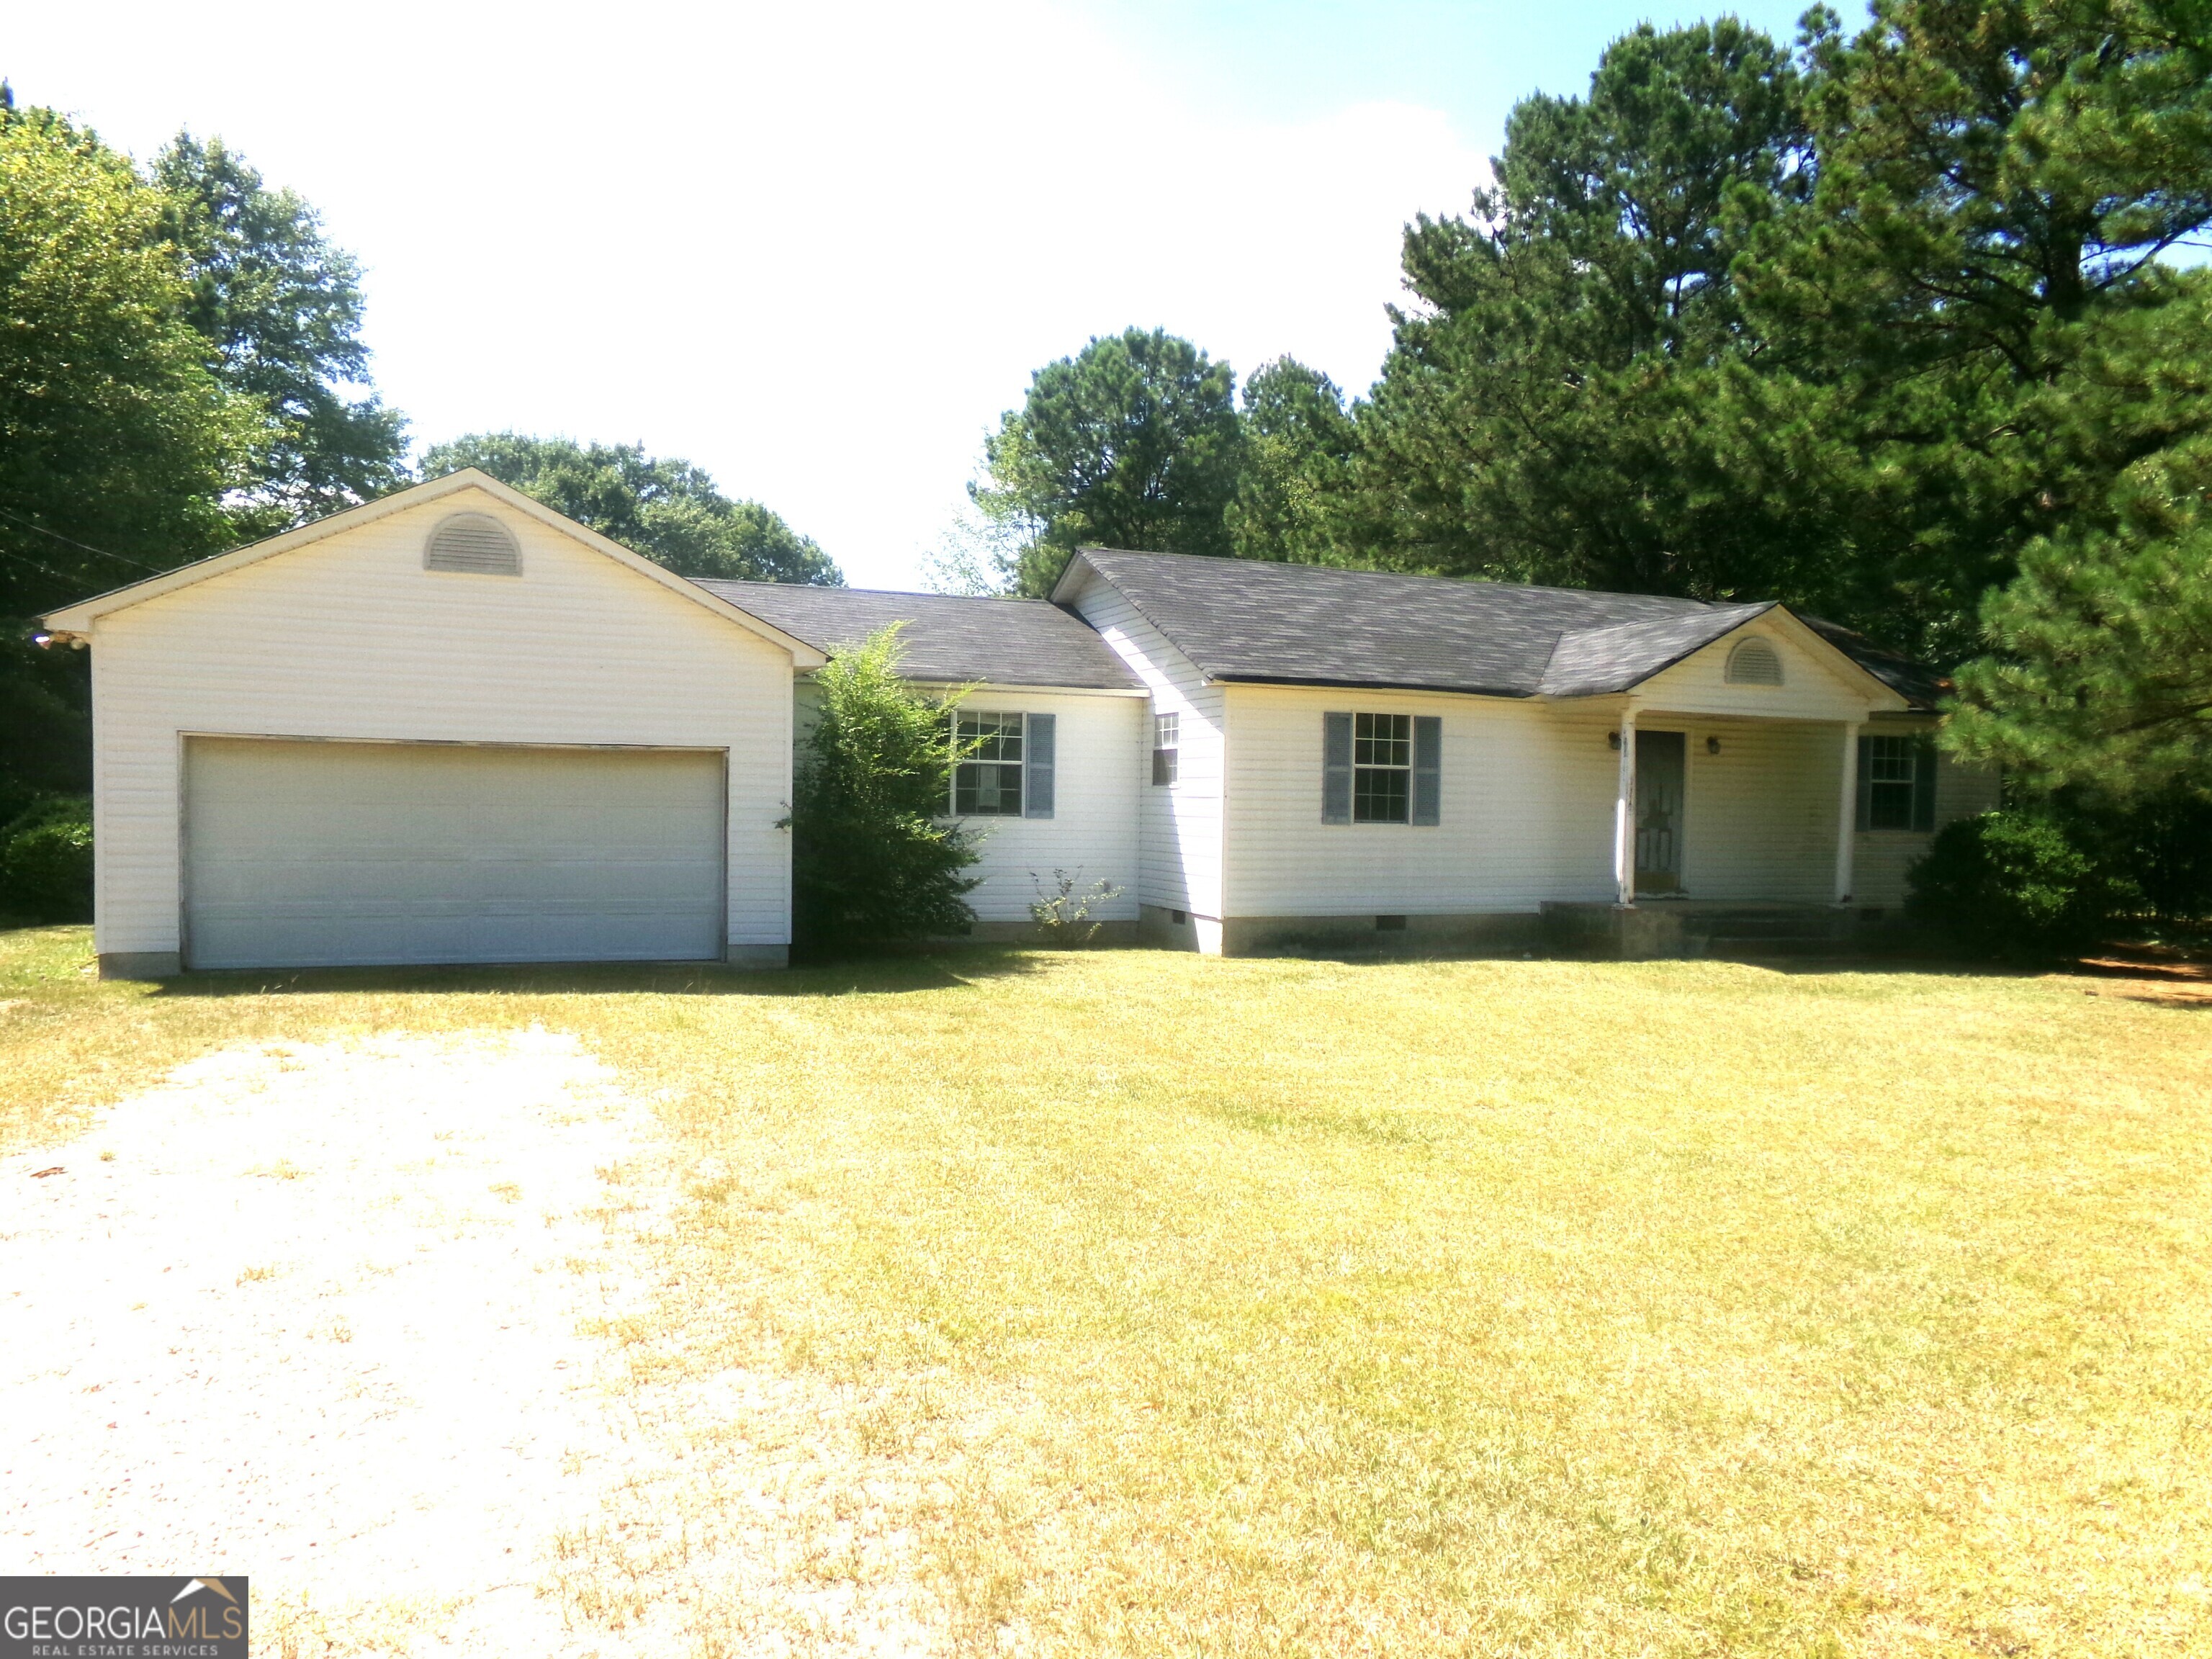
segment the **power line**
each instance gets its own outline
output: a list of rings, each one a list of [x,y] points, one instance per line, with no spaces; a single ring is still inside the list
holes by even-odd
[[[0,514],[36,532],[82,550],[116,560],[154,574],[163,574],[163,568],[149,564],[141,560],[88,544],[47,529],[3,507],[0,507]]]

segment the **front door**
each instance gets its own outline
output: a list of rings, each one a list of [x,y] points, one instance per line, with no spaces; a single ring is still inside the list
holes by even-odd
[[[1679,892],[1681,887],[1683,814],[1686,762],[1686,735],[1679,732],[1639,731],[1636,733],[1637,769],[1636,886],[1638,893],[1663,894]]]

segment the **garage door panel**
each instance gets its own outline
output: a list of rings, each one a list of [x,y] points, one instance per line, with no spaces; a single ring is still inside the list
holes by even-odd
[[[569,960],[710,959],[722,955],[724,778],[720,755],[694,752],[309,743],[204,738],[191,740],[187,751],[187,945],[194,967]]]

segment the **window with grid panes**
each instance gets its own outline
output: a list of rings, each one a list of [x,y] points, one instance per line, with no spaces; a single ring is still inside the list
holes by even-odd
[[[1352,818],[1355,823],[1406,823],[1409,820],[1413,764],[1412,716],[1404,714],[1358,714],[1354,715]]]
[[[1908,737],[1874,737],[1867,740],[1867,826],[1878,830],[1909,830],[1914,826],[1917,779],[1917,743]]]
[[[1156,786],[1173,785],[1177,780],[1179,751],[1179,714],[1175,713],[1156,714],[1152,763],[1152,783]]]
[[[957,752],[962,755],[955,768],[953,810],[956,816],[1022,816],[1023,805],[1023,714],[961,712],[956,717]]]

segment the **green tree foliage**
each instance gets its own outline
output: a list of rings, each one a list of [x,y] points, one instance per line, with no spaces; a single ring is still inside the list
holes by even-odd
[[[0,916],[20,922],[76,922],[92,920],[94,890],[93,846],[90,799],[82,795],[47,795],[0,826]]]
[[[225,385],[258,401],[268,424],[253,488],[234,509],[242,539],[279,530],[387,491],[404,482],[405,421],[368,389],[368,352],[359,336],[363,310],[358,261],[328,242],[315,211],[292,191],[271,191],[258,172],[219,139],[202,142],[186,132],[162,150],[150,167],[151,183],[167,198],[162,232],[183,258],[188,286],[185,317],[216,349],[216,374]]]
[[[224,386],[185,313],[188,290],[179,256],[161,234],[168,201],[138,177],[128,160],[49,112],[0,106],[0,794],[85,787],[88,781],[88,694],[81,653],[41,652],[28,642],[32,617],[52,606],[128,582],[216,550],[230,538],[225,497],[252,486],[265,433],[255,400]]]
[[[648,457],[641,446],[582,445],[569,440],[507,434],[470,434],[430,448],[423,458],[423,475],[434,477],[470,466],[480,469],[556,510],[686,576],[842,586],[843,579],[836,566],[812,539],[795,532],[780,515],[756,501],[732,500],[720,493],[710,474],[684,460]]]
[[[1074,548],[1085,544],[1212,555],[1232,550],[1226,513],[1237,491],[1242,443],[1231,370],[1177,336],[1133,328],[1118,336],[1093,338],[1081,352],[1036,371],[1022,410],[1007,411],[985,447],[987,481],[969,486],[975,505],[990,520],[1010,528],[1020,548],[1003,574],[1017,591],[1035,596],[1048,592]]]
[[[969,930],[975,918],[964,897],[980,879],[965,873],[978,860],[971,837],[960,825],[945,823],[953,753],[946,702],[920,695],[900,677],[898,627],[894,625],[833,659],[811,681],[811,724],[803,740],[792,817],[795,939],[802,951],[823,955]]]
[[[1735,21],[1629,34],[1606,52],[1586,98],[1524,100],[1471,221],[1417,222],[1406,238],[1406,278],[1420,304],[1398,319],[1396,347],[1360,420],[1360,456],[1340,540],[1377,561],[1450,572],[1711,597],[1774,596],[1838,618],[1903,647],[1953,660],[1974,647],[1982,595],[2010,578],[2021,548],[2081,512],[2100,513],[2136,417],[2106,397],[2117,428],[2071,417],[2084,330],[2169,302],[2175,285],[2157,258],[2212,220],[2212,78],[2203,6],[2181,0],[1882,0],[1856,36],[1817,9],[1798,60]]]
[[[2212,278],[2200,271],[2176,283],[2179,295],[2157,309],[2129,311],[2093,332],[2096,345],[2067,367],[2050,400],[2056,416],[2091,429],[2069,437],[2072,450],[2148,448],[2112,479],[2102,499],[2083,502],[2022,552],[2016,580],[1990,595],[1982,613],[1992,653],[1960,671],[1962,706],[1947,737],[1961,755],[1998,764],[2039,789],[2088,788],[2124,799],[2178,786],[2212,792]]]
[[[1757,31],[1726,20],[1667,32],[1641,27],[1605,52],[1586,98],[1530,97],[1512,111],[1492,187],[1477,193],[1471,219],[1418,220],[1405,237],[1404,272],[1417,307],[1394,313],[1396,343],[1370,402],[1361,408],[1354,537],[1378,561],[1455,574],[1704,596],[1773,589],[1793,540],[1776,532],[1778,502],[1737,483],[1735,431],[1708,424],[1717,386],[1729,366],[1758,355],[1734,289],[1730,268],[1753,228],[1804,192],[1808,145],[1789,55]]]
[[[1243,454],[1236,495],[1225,514],[1231,550],[1242,558],[1308,562],[1341,562],[1337,538],[1358,452],[1358,430],[1340,390],[1328,376],[1285,356],[1264,366],[1247,381],[1243,396]]]
[[[2004,955],[2033,955],[2076,950],[2090,943],[2127,904],[2130,894],[2111,877],[2106,866],[2080,844],[2059,815],[2046,809],[2016,809],[1955,821],[1939,832],[1929,854],[1909,872],[1908,914],[1973,951]]]

